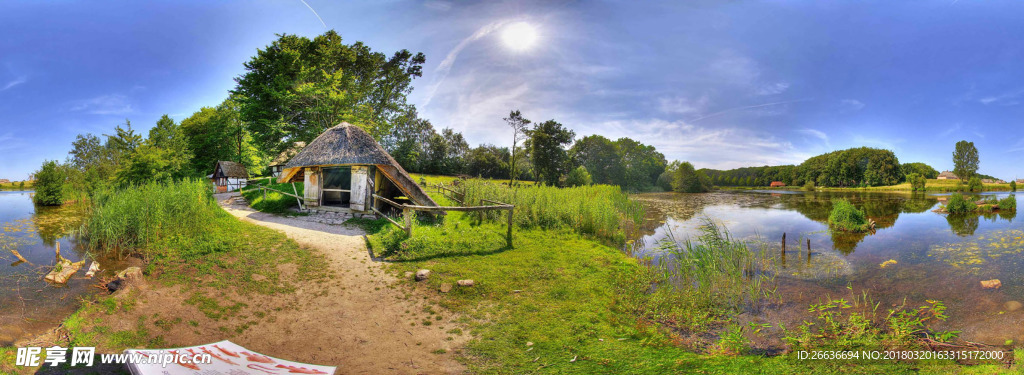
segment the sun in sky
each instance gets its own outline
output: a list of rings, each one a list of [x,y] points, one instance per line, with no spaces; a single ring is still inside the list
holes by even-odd
[[[524,51],[529,49],[536,43],[538,36],[536,27],[526,22],[514,22],[503,27],[501,34],[502,40],[506,47],[516,51]]]

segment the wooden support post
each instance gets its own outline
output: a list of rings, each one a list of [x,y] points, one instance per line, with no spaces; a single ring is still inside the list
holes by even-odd
[[[405,228],[404,228],[408,236],[411,237],[412,235],[412,223],[415,212],[414,210],[408,207],[403,207],[403,212]]]
[[[786,249],[786,233],[784,232],[782,236],[781,245],[781,251],[782,255],[785,255]]]
[[[507,230],[506,239],[507,245],[510,249],[513,245],[512,239],[512,235],[513,217],[514,209],[508,209],[508,215]]]
[[[293,181],[291,184],[293,188],[293,191],[299,207],[301,211],[303,209],[304,209],[302,202],[297,193],[297,189],[295,184]]]
[[[262,187],[260,187],[263,194],[263,201],[266,202],[267,198],[266,189],[261,186]]]

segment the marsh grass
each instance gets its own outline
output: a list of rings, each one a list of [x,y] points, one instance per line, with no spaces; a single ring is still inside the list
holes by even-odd
[[[583,235],[592,236],[612,244],[620,246],[625,243],[627,232],[642,223],[644,216],[644,208],[641,203],[631,200],[618,186],[598,185],[563,188],[544,186],[522,186],[515,188],[480,180],[468,180],[461,184],[465,190],[465,205],[478,205],[485,199],[516,205],[513,217],[514,224],[521,228],[558,229],[567,229]],[[506,221],[506,212],[493,210],[476,213],[472,216],[479,222],[493,222],[502,223]]]
[[[834,201],[828,220],[829,226],[835,229],[851,232],[862,232],[869,229],[869,224],[866,216],[863,211],[858,209],[846,199],[840,199]]]
[[[109,189],[98,192],[94,200],[93,212],[86,224],[85,231],[90,247],[95,250],[115,251],[125,255],[164,239],[180,237],[197,237],[195,249],[208,242],[207,234],[218,208],[213,198],[209,184],[200,180],[186,180],[178,182],[154,182],[142,185],[118,189]]]

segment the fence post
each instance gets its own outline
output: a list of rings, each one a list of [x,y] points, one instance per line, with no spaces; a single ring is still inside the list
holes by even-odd
[[[267,199],[266,188],[265,190],[262,186],[260,187],[263,194],[263,201],[265,202]]]
[[[407,207],[403,207],[403,212],[405,227],[405,231],[410,238],[412,235],[412,224],[414,213],[415,211]]]
[[[512,246],[512,235],[513,215],[514,207],[508,210],[508,214],[507,233],[506,235],[507,245],[510,249]]]

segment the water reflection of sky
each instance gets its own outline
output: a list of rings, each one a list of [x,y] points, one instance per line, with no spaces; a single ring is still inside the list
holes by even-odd
[[[791,192],[787,194],[772,192],[720,192],[704,194],[641,194],[636,197],[649,207],[648,225],[634,254],[656,258],[662,255],[655,245],[671,232],[676,240],[698,239],[704,220],[712,219],[737,239],[761,241],[766,250],[781,260],[781,235],[787,233],[787,260],[780,273],[783,290],[793,289],[807,301],[844,293],[846,285],[873,291],[878,298],[895,303],[906,297],[917,300],[934,299],[946,301],[953,316],[962,320],[951,327],[965,331],[965,335],[979,340],[1024,339],[1024,328],[1007,331],[1004,326],[1024,327],[1024,311],[1006,311],[1007,302],[1024,301],[1024,220],[1015,220],[1015,214],[953,217],[931,211],[945,199],[944,194],[917,195],[882,193],[821,193]],[[828,229],[827,218],[832,199],[846,198],[880,225],[873,233],[862,234],[834,233]],[[999,278],[1004,286],[997,290],[982,290],[979,281]],[[815,262],[804,262],[807,238],[810,242]],[[814,267],[843,267],[839,272],[824,272]],[[1002,198],[1012,193],[1001,192],[981,194]],[[897,262],[885,268],[880,265],[889,260]]]

